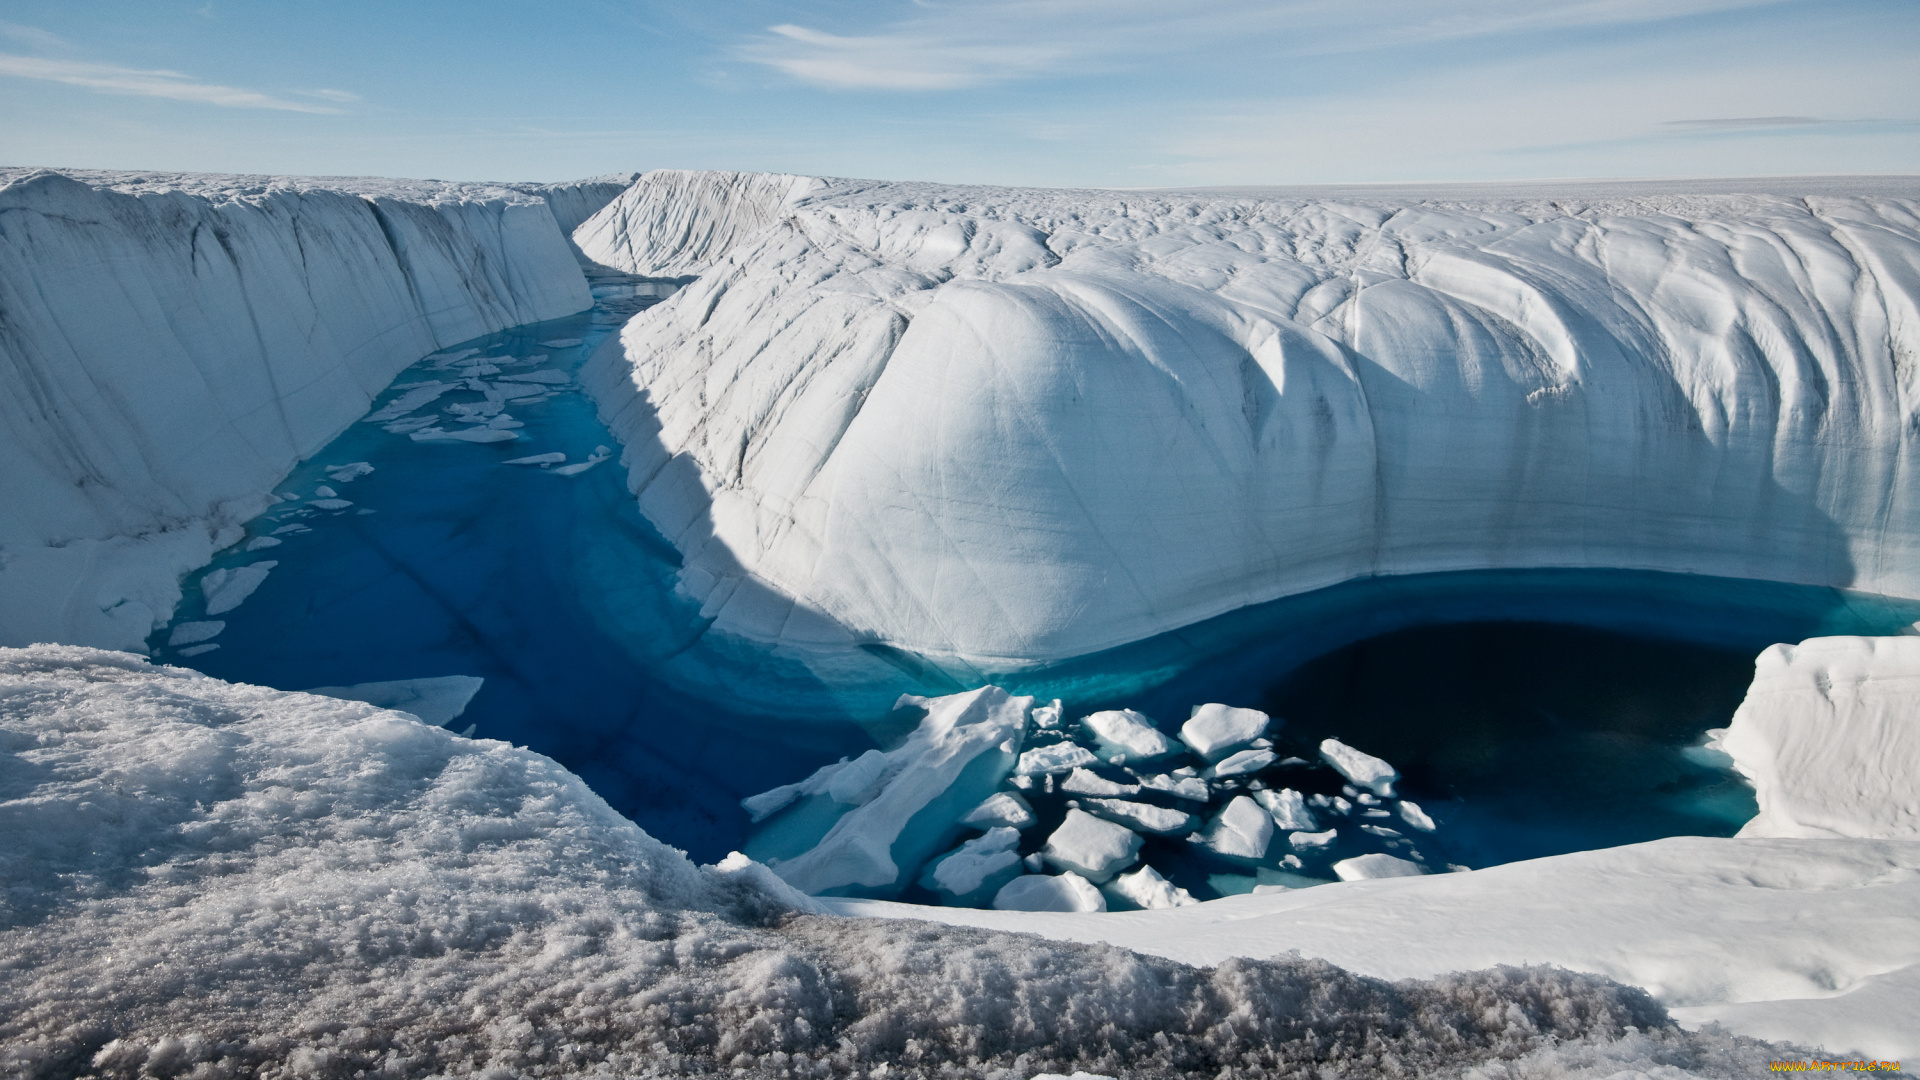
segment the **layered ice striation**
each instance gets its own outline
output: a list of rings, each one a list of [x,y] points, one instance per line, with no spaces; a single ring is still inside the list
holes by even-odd
[[[619,437],[641,509],[685,555],[681,579],[722,632],[817,652],[860,642],[995,671],[1117,647],[1245,605],[1371,575],[1552,567],[1654,570],[1920,595],[1920,488],[1912,474],[1920,393],[1905,357],[1920,352],[1920,218],[1909,182],[1789,180],[1691,188],[1630,185],[1435,190],[1136,193],[970,188],[737,174],[650,173],[578,231],[589,256],[632,272],[700,275],[696,282],[630,325],[585,370]]]
[[[0,169],[0,458],[0,505],[0,644],[47,640],[136,648],[180,600],[179,578],[238,535],[236,525],[266,508],[272,485],[360,416],[398,371],[434,350],[492,331],[584,310],[592,298],[562,227],[598,209],[624,186],[615,179],[549,188],[395,180],[92,172]]]

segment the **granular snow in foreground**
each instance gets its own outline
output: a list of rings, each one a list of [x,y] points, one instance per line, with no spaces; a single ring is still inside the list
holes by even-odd
[[[350,1077],[667,1075],[1028,1077],[1044,1072],[1169,1076],[1719,1076],[1754,1075],[1784,1049],[1746,1039],[1680,1031],[1644,992],[1564,970],[1510,968],[1393,983],[1356,976],[1319,960],[1229,960],[1205,969],[1114,948],[934,924],[804,914],[809,902],[745,859],[701,870],[624,819],[553,761],[499,742],[468,740],[373,705],[223,682],[128,655],[71,647],[0,650],[0,1046],[8,1076]]]

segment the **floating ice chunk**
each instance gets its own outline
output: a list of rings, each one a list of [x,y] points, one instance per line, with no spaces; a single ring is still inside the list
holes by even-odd
[[[1255,793],[1254,798],[1269,811],[1277,827],[1284,830],[1312,832],[1319,829],[1319,823],[1307,806],[1302,793],[1292,789],[1269,789]]]
[[[1138,712],[1123,709],[1097,712],[1083,718],[1080,723],[1095,739],[1099,755],[1110,760],[1117,756],[1122,760],[1117,763],[1146,761],[1165,756],[1173,751],[1174,743],[1153,725],[1151,720]]]
[[[444,364],[449,364],[457,362],[467,357],[474,356],[483,350],[476,348],[466,348],[455,351],[448,351],[434,354],[424,358],[422,362],[435,361]]]
[[[436,422],[436,418],[431,415],[421,417],[410,417],[384,426],[383,430],[392,434],[408,434],[430,426]]]
[[[495,416],[486,422],[485,426],[490,429],[501,430],[524,428],[525,424],[504,413]]]
[[[572,381],[571,377],[565,373],[555,370],[548,369],[500,376],[501,381],[508,381],[556,385],[566,384]]]
[[[552,469],[553,475],[569,476],[576,475],[594,467],[608,459],[612,455],[608,447],[596,447],[594,452],[583,462]]]
[[[1313,852],[1323,850],[1331,845],[1337,837],[1337,829],[1328,829],[1320,832],[1296,831],[1289,833],[1287,839],[1290,847],[1297,851]]]
[[[316,495],[322,498],[334,498],[338,496],[338,492],[330,486],[324,485],[316,486]]]
[[[1059,791],[1071,794],[1098,796],[1116,796],[1137,794],[1140,790],[1140,786],[1123,784],[1107,780],[1082,768],[1075,768],[1068,777],[1059,784]]]
[[[1086,749],[1070,742],[1062,742],[1026,751],[1021,754],[1015,772],[1022,776],[1044,775],[1065,772],[1098,762],[1096,756]]]
[[[243,550],[247,552],[251,552],[279,546],[284,542],[274,536],[262,536],[253,538],[245,546]]]
[[[1209,761],[1217,761],[1264,734],[1270,723],[1268,715],[1257,710],[1230,707],[1216,702],[1193,707],[1191,718],[1181,728],[1180,737],[1194,752]]]
[[[1183,811],[1142,803],[1114,799],[1091,798],[1080,801],[1079,806],[1087,812],[1134,830],[1161,835],[1184,835],[1192,832],[1201,825],[1198,818]]]
[[[1054,699],[1051,703],[1045,706],[1036,707],[1032,713],[1032,720],[1036,728],[1043,730],[1051,730],[1059,727],[1064,712],[1063,705],[1060,699]]]
[[[296,523],[290,523],[274,529],[272,535],[295,534],[313,531],[308,526]]]
[[[1249,749],[1233,753],[1206,771],[1205,775],[1215,778],[1224,778],[1255,773],[1271,765],[1277,756],[1271,751],[1262,749]]]
[[[1140,836],[1124,826],[1097,818],[1079,809],[1070,809],[1060,827],[1050,835],[1040,853],[1045,862],[1059,869],[1076,873],[1097,884],[1108,879],[1137,860],[1142,841]]]
[[[840,817],[813,848],[772,865],[776,874],[810,895],[847,886],[890,888],[902,883],[953,836],[955,810],[922,814],[937,799],[964,799],[967,806],[999,786],[1024,733],[1031,697],[1012,697],[999,687],[988,686],[970,692],[931,699],[903,696],[903,702],[922,705],[929,711],[901,746],[886,754],[888,775],[877,795]]]
[[[485,391],[489,400],[506,401],[540,396],[547,393],[547,388],[538,384],[508,383],[496,383],[489,389]]]
[[[1118,875],[1105,887],[1105,891],[1118,896],[1143,909],[1153,910],[1192,905],[1198,902],[1185,890],[1173,885],[1151,866],[1143,866],[1135,872]]]
[[[459,384],[435,381],[418,385],[406,391],[382,408],[370,413],[362,419],[362,423],[385,423],[397,420],[440,397],[449,391],[457,388]]]
[[[1338,861],[1331,868],[1342,881],[1354,881],[1384,878],[1422,876],[1428,872],[1419,864],[1382,853],[1374,853]]]
[[[556,464],[565,461],[566,455],[562,452],[549,452],[509,460],[502,463],[509,465],[534,465],[538,466]]]
[[[989,797],[959,820],[962,825],[978,828],[991,828],[1003,826],[1019,829],[1029,828],[1037,819],[1030,804],[1016,792],[997,792]]]
[[[1403,839],[1403,834],[1390,828],[1371,824],[1361,824],[1360,829],[1364,832],[1385,839]]]
[[[922,876],[920,885],[942,895],[943,901],[966,904],[994,895],[1008,882],[1021,874],[1022,860],[1018,853],[1019,831],[1012,827],[1001,826],[991,829],[983,836],[967,841],[955,850],[933,862]]]
[[[168,641],[168,647],[177,647],[207,641],[218,635],[224,630],[226,622],[217,621],[198,621],[181,623],[173,626]]]
[[[193,657],[219,649],[220,645],[216,643],[209,643],[190,646],[177,651],[181,657]]]
[[[751,822],[757,823],[802,797],[820,794],[826,791],[831,779],[849,762],[844,758],[839,762],[822,766],[803,780],[782,786],[739,800],[739,805],[749,813]]]
[[[1385,761],[1349,746],[1336,739],[1328,738],[1319,747],[1320,755],[1337,771],[1358,787],[1366,788],[1383,797],[1392,797],[1392,784],[1400,778],[1396,769]]]
[[[1211,800],[1212,794],[1210,787],[1205,781],[1195,776],[1182,776],[1175,774],[1159,774],[1138,777],[1143,788],[1164,792],[1181,798],[1199,802],[1207,802]]]
[[[308,501],[308,505],[321,510],[341,510],[353,505],[352,501],[335,498],[323,498]]]
[[[573,347],[581,344],[583,339],[577,338],[563,338],[543,341],[537,343],[542,347],[559,349]]]
[[[484,401],[480,402],[457,402],[448,405],[444,411],[450,415],[470,421],[481,420],[498,415],[504,407],[504,401]]]
[[[1107,910],[1105,899],[1096,886],[1077,874],[1069,872],[1056,876],[1028,875],[1014,878],[997,892],[991,906],[997,910],[1026,911],[1098,912]]]
[[[889,763],[888,755],[877,749],[869,749],[859,757],[836,771],[826,784],[826,793],[837,802],[850,805],[862,805],[877,794],[886,775]]]
[[[201,581],[201,589],[207,601],[205,611],[207,615],[217,615],[237,608],[256,590],[278,563],[270,560],[254,563],[243,567],[216,569],[205,574]]]
[[[1244,794],[1232,799],[1209,824],[1200,842],[1215,853],[1229,858],[1260,859],[1264,856],[1274,833],[1274,823],[1270,814],[1253,799]]]
[[[509,441],[519,438],[516,432],[481,428],[476,428],[453,431],[436,428],[428,428],[411,433],[410,438],[417,442],[461,441],[475,443],[487,443]]]
[[[304,692],[338,698],[365,702],[380,707],[406,712],[429,724],[443,726],[463,713],[484,682],[480,676],[451,675],[447,676],[373,682],[343,686],[317,687]]]

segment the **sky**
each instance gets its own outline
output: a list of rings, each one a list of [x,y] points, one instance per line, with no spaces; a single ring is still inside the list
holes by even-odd
[[[767,0],[300,0],[0,0],[0,165],[550,181],[660,167],[789,171],[815,175],[1024,185],[1126,187],[1920,172],[1920,0],[819,0],[806,4]]]

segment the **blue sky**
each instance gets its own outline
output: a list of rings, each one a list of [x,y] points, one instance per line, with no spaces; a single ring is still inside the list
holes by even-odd
[[[236,0],[0,0],[0,160],[7,164],[484,179],[555,179],[659,167],[766,169],[829,175],[1041,185],[1153,186],[1539,178],[1920,172],[1920,3],[1915,0],[1153,0],[827,0],[813,3],[550,0],[243,2]]]

